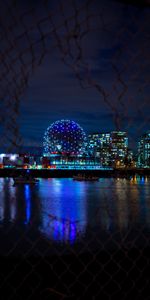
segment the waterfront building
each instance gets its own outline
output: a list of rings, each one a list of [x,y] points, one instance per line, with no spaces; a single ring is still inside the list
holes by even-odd
[[[77,167],[95,166],[108,167],[118,167],[133,166],[133,152],[128,149],[128,138],[126,132],[119,131],[115,131],[104,133],[97,133],[89,134],[87,138],[79,124],[69,120],[62,120],[53,123],[46,131],[44,137],[44,151],[43,155],[31,155],[27,153],[21,154],[0,154],[0,166],[11,166],[27,168],[48,168],[67,165]],[[149,158],[150,154],[149,146],[143,141],[150,141],[150,135],[149,138],[142,138],[140,142],[140,162]]]
[[[87,148],[87,152],[89,156],[94,157],[102,164],[100,165],[109,165],[110,163],[110,133],[92,133],[94,134],[89,134],[88,137]]]
[[[17,163],[19,156],[19,154],[13,154],[15,153],[11,154],[9,154],[5,153],[7,154],[0,154],[0,164],[4,166],[10,167],[11,166],[15,166]]]
[[[46,130],[44,136],[44,140],[43,144],[44,148],[44,155],[47,156],[51,156],[55,155],[57,156],[80,155],[84,153],[85,149],[86,136],[85,133],[82,128],[79,124],[73,121],[67,120],[60,120],[51,124]]]
[[[146,132],[148,133],[143,134],[140,139],[138,143],[138,166],[141,167],[150,167],[150,132]]]
[[[125,166],[134,168],[135,166],[136,168],[136,158],[133,152],[133,150],[128,148],[127,152],[127,156],[125,158],[124,162]]]
[[[124,166],[126,157],[127,157],[128,151],[128,139],[127,134],[126,132],[118,131],[112,131],[110,135],[110,146],[111,144],[110,150],[111,148],[110,158],[111,164],[115,166]]]
[[[125,158],[127,161],[128,149],[128,140],[127,133],[125,132],[117,131],[113,131],[109,133],[98,133],[90,134],[88,137],[87,152],[88,150],[89,155],[99,158],[99,162],[104,166],[112,165],[115,166],[123,166],[125,162]]]
[[[42,157],[42,168],[48,168],[48,167],[50,164],[50,159],[46,156],[44,157]]]
[[[2,153],[4,154],[0,154],[0,166],[3,167],[18,167],[22,168],[26,167],[27,168],[31,166],[34,166],[35,162],[35,159],[33,155],[27,154],[16,154]]]

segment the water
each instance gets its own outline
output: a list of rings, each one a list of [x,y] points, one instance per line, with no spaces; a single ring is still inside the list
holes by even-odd
[[[13,179],[9,178],[0,178],[0,255],[31,255],[29,254],[46,255],[60,251],[64,251],[67,247],[81,251],[100,249],[109,249],[117,247],[145,247],[149,246],[150,217],[150,179],[146,178],[135,177],[130,180],[109,178],[100,178],[99,182],[82,182],[74,181],[70,178],[66,179],[40,179],[39,183],[35,186],[25,185],[19,185],[13,186]]]

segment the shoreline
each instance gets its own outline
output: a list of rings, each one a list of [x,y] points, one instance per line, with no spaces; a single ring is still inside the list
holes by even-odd
[[[44,169],[23,169],[21,168],[17,169],[3,168],[5,169],[0,169],[0,177],[16,177],[20,175],[25,175],[27,172],[29,170],[29,172],[30,176],[40,178],[68,178],[78,174],[84,174],[96,176],[101,177],[117,177],[124,178],[137,175],[142,176],[150,176],[150,168],[148,169],[124,169],[100,170],[70,170]]]

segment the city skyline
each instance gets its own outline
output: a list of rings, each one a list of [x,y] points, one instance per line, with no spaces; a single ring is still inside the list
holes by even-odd
[[[19,122],[22,146],[35,147],[39,147],[45,130],[49,125],[58,119],[68,118],[80,123],[87,133],[98,131],[105,132],[118,129],[117,126],[120,126],[119,130],[128,132],[133,147],[136,148],[136,141],[138,136],[148,130],[148,114],[149,104],[147,100],[149,96],[149,88],[146,84],[148,76],[148,64],[147,58],[149,54],[147,53],[148,43],[143,56],[142,43],[147,43],[146,36],[140,29],[143,25],[143,20],[147,27],[148,17],[147,10],[138,10],[136,6],[129,6],[125,8],[124,3],[112,1],[94,1],[92,11],[103,11],[104,17],[106,24],[106,31],[100,21],[97,28],[94,22],[89,26],[93,28],[87,33],[82,41],[82,46],[84,55],[83,59],[89,66],[92,84],[88,86],[87,70],[84,67],[79,70],[82,80],[75,73],[73,67],[64,62],[59,47],[51,51],[50,55],[44,55],[42,62],[34,71],[31,76],[26,89],[21,98]],[[135,51],[141,57],[127,66],[125,61],[130,60],[130,53]],[[71,14],[71,8],[69,6],[65,8],[65,14],[66,18]],[[95,82],[104,89],[104,94],[99,91],[95,86]],[[43,10],[38,1],[37,8],[44,14]],[[32,20],[27,18],[25,23],[29,26]],[[49,30],[47,22],[44,27],[46,32]],[[52,9],[58,6],[52,1]],[[120,38],[120,28],[124,31]],[[79,36],[82,29],[79,25]],[[75,47],[75,58],[78,51]],[[134,14],[136,22],[131,18]],[[121,72],[123,68],[127,71],[125,73]],[[61,14],[55,22],[59,21]],[[104,95],[109,95],[108,100]],[[28,5],[33,6],[31,1]],[[131,35],[127,34],[129,29]],[[116,17],[116,8],[118,13]],[[79,16],[79,24],[81,20]],[[63,32],[60,34],[62,38]]]
[[[0,114],[0,211],[1,297],[9,300],[32,299],[132,299],[145,300],[150,283],[149,275],[150,265],[149,253],[150,245],[150,93],[149,75],[150,65],[150,0],[7,0],[0,2]]]
[[[2,53],[8,53],[4,67],[1,97],[4,101],[2,108],[1,146],[9,149],[9,151],[22,148],[38,148],[42,146],[42,139],[46,128],[55,121],[62,118],[71,119],[81,124],[87,134],[94,132],[108,132],[114,130],[127,131],[130,140],[131,148],[136,149],[137,143],[137,138],[149,129],[149,86],[148,82],[149,74],[149,40],[147,39],[149,19],[149,8],[132,5],[125,5],[124,1],[106,0],[101,1],[95,0],[88,4],[85,2],[83,6],[78,0],[73,8],[69,3],[60,6],[59,2],[52,0],[50,4],[45,4],[38,0],[35,8],[34,1],[19,1],[7,11],[8,7],[3,6],[0,15],[2,24],[7,36],[6,43],[2,44]],[[11,71],[5,70],[6,66],[13,66]],[[19,26],[11,26],[14,19]],[[74,12],[77,8],[78,15],[76,20]],[[9,90],[9,94],[7,98],[5,90]],[[133,60],[132,52],[136,54]],[[24,16],[23,11],[29,12]],[[50,16],[47,12],[55,13]],[[8,89],[7,82],[11,83]]]
[[[137,153],[138,145],[140,140],[144,135],[149,133],[150,131],[150,130],[147,130],[144,132],[139,136],[138,135],[136,140],[134,140],[134,146],[132,147],[131,138],[126,131],[118,130],[120,131],[114,130],[106,130],[102,131],[94,130],[96,131],[87,132],[86,133],[85,128],[83,128],[87,139],[90,135],[103,134],[108,134],[112,132],[124,132],[127,134],[129,146],[129,149],[132,149],[135,154]],[[17,153],[21,153],[26,152],[31,153],[31,154],[35,152],[35,153],[39,153],[39,154],[43,152],[43,147],[44,135],[46,131],[46,127],[45,129],[41,140],[38,145],[36,142],[31,144],[27,142],[26,145],[22,146],[22,144],[20,148],[17,149],[20,151],[16,152]],[[2,153],[6,153],[4,152],[8,149],[5,147],[0,147],[0,152]],[[64,119],[60,120],[55,120],[53,123],[64,120]],[[15,153],[15,152],[16,151],[12,151],[12,153]],[[76,122],[80,125],[82,125],[78,123],[80,122]],[[71,121],[75,122],[74,120]],[[48,124],[51,125],[53,124]],[[66,120],[68,120],[67,118]],[[10,153],[9,151],[8,153]]]
[[[75,164],[84,165],[95,164],[104,167],[130,167],[146,167],[150,166],[150,131],[142,135],[138,140],[136,151],[135,151],[130,147],[129,140],[127,133],[121,131],[99,132],[86,135],[82,127],[73,121],[64,119],[62,120],[58,120],[50,125],[45,132],[43,139],[43,147],[40,152],[32,151],[26,151],[15,153],[0,153],[0,159],[1,169],[3,166],[13,166],[18,165],[18,161],[22,156],[21,162],[22,166],[28,162],[33,167],[40,165],[48,167],[57,164]]]

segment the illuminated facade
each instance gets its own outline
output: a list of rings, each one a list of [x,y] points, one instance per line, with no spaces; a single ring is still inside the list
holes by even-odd
[[[150,132],[149,132],[147,133],[146,133],[141,137],[139,142],[138,145],[138,166],[143,167],[150,167]]]
[[[96,134],[92,134],[88,135],[87,152],[91,157],[94,157],[98,159],[101,165],[106,165],[106,166],[110,164],[110,133],[94,133]]]
[[[17,164],[19,156],[18,154],[0,154],[0,164],[4,165],[5,166],[15,166]]]
[[[90,134],[88,137],[87,152],[92,156],[99,158],[99,161],[103,166],[114,165],[118,164],[123,165],[128,152],[128,140],[126,132],[116,131],[112,131],[114,132],[106,133],[102,133]]]
[[[133,166],[133,154],[132,150],[128,149],[128,138],[126,132],[114,131],[107,133],[99,133],[89,134],[87,138],[82,128],[78,124],[73,121],[66,120],[62,120],[54,123],[48,127],[44,135],[44,151],[43,155],[17,154],[0,154],[0,168],[11,166],[22,168],[34,168],[41,169],[39,168],[50,169],[96,169],[118,167]],[[150,154],[150,134],[142,138],[139,144],[139,165],[146,162],[148,165]]]
[[[53,155],[78,155],[84,153],[86,136],[83,130],[80,125],[73,121],[67,120],[61,120],[55,122],[48,127],[44,135],[44,140],[43,144],[44,148],[44,155],[50,156]]]
[[[116,131],[112,131],[110,137],[111,150],[110,157],[111,163],[114,165],[121,164],[119,165],[124,165],[124,162],[128,154],[128,139],[127,134],[126,132]]]
[[[6,153],[8,154],[0,154],[0,166],[3,167],[19,167],[17,168],[25,167],[34,166],[35,162],[35,159],[33,155],[27,154],[10,154]]]

